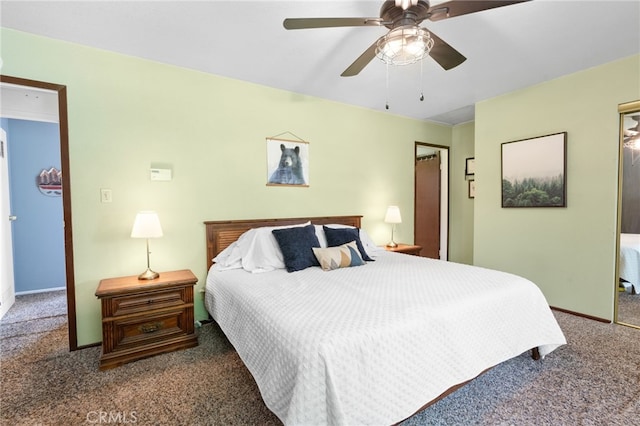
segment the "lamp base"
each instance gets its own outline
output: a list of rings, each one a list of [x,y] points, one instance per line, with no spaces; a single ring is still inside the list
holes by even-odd
[[[386,247],[395,248],[399,245],[393,241],[392,241],[388,243]]]
[[[149,268],[147,268],[147,270],[138,276],[138,280],[151,280],[155,279],[159,277],[159,273],[153,271]]]

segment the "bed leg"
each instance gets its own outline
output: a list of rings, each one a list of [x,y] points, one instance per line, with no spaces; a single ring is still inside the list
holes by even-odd
[[[531,357],[535,360],[539,360],[541,357],[539,352],[539,348],[537,347],[535,347],[531,349]]]

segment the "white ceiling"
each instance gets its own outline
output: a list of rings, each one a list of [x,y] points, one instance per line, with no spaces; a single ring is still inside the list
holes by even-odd
[[[336,1],[241,1],[2,1],[0,5],[0,25],[10,28],[291,91],[383,111],[388,97],[389,113],[425,120],[454,124],[473,120],[475,102],[588,68],[640,53],[640,1],[537,0],[435,22],[426,21],[422,24],[465,55],[468,61],[446,72],[429,58],[422,62],[422,85],[419,65],[389,68],[389,92],[386,88],[386,66],[376,58],[356,77],[340,77],[340,73],[379,37],[385,33],[385,27],[332,28],[288,31],[281,26],[283,19],[289,17],[378,17],[382,0]],[[419,100],[421,89],[425,96],[424,102]]]

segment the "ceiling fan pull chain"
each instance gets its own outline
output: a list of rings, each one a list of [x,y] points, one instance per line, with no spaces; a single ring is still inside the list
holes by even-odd
[[[385,65],[386,69],[386,94],[385,99],[386,97],[385,104],[385,109],[388,110],[389,110],[389,65],[388,63]]]
[[[424,93],[423,74],[423,60],[420,60],[420,96],[419,100],[422,101],[424,101],[424,96],[423,91]]]

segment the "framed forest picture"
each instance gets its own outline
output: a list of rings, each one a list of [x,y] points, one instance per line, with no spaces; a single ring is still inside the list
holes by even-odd
[[[562,132],[554,134],[510,142],[502,143],[502,207],[566,207],[566,152],[567,132]]]

